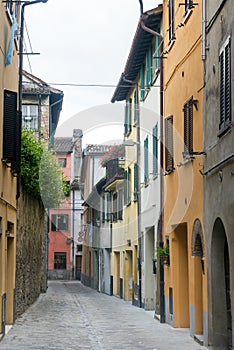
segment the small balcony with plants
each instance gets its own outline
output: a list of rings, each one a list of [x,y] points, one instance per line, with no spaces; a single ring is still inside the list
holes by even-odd
[[[123,180],[124,176],[125,151],[125,147],[122,145],[115,145],[110,148],[109,151],[104,154],[101,161],[101,165],[106,168],[106,187],[109,186],[119,180]]]

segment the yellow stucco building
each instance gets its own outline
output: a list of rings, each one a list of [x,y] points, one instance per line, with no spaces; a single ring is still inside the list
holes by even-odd
[[[0,293],[1,297],[0,306],[0,333],[5,334],[5,326],[13,323],[14,319],[14,301],[15,279],[15,273],[16,231],[16,201],[17,183],[16,176],[18,171],[18,167],[17,136],[19,124],[17,121],[19,117],[17,113],[18,107],[18,53],[17,55],[18,42],[16,36],[14,39],[14,32],[16,29],[16,24],[14,17],[18,20],[20,4],[9,2],[1,3],[0,14],[0,29],[1,33],[0,38],[0,45],[1,49],[0,60],[1,73],[0,86],[0,156],[1,160],[0,165],[0,262]],[[8,62],[6,60],[8,54]]]
[[[170,263],[165,265],[164,270],[165,285],[164,285],[166,321],[176,327],[190,328],[191,335],[205,343],[207,342],[207,325],[208,321],[207,304],[206,244],[203,226],[203,178],[201,174],[203,167],[203,118],[202,114],[203,106],[203,72],[202,49],[202,1],[197,1],[195,5],[192,1],[167,0],[163,2],[164,24],[164,73],[164,148],[164,242],[169,245],[170,257]]]

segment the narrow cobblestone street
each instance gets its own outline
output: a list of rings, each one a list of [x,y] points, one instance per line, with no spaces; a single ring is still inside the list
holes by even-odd
[[[80,349],[107,350],[118,349],[171,350],[175,349],[182,350],[193,350],[206,349],[194,341],[190,336],[188,330],[174,329],[166,324],[161,324],[153,318],[153,312],[148,312],[133,306],[129,303],[117,298],[102,294],[84,286],[79,282],[50,281],[47,293],[40,296],[36,303],[31,306],[24,315],[17,320],[14,325],[0,343],[0,349],[9,350],[36,350],[43,349],[74,350]]]

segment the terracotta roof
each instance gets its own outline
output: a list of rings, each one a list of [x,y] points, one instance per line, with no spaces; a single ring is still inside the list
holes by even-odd
[[[57,154],[58,153],[71,153],[74,143],[72,138],[70,137],[56,137],[54,140],[54,148]]]

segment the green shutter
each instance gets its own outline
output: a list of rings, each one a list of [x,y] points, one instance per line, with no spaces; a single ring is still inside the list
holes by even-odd
[[[124,129],[124,136],[126,136],[128,132],[128,111],[129,107],[128,103],[126,103],[125,108],[125,114]]]
[[[131,168],[128,168],[127,181],[127,203],[128,205],[131,201]]]
[[[155,53],[156,59],[155,57],[156,61],[156,69],[159,69],[160,67],[160,38],[157,36],[155,36]]]
[[[147,87],[150,87],[152,83],[152,47],[150,46],[147,53],[146,58],[146,73],[147,79],[146,83]]]
[[[144,180],[145,186],[148,185],[149,177],[149,172],[148,155],[148,135],[144,141]]]
[[[134,201],[137,201],[138,199],[138,183],[139,185],[138,180],[138,166],[135,162],[134,167]]]
[[[154,176],[158,175],[158,125],[157,123],[153,129],[153,174]]]
[[[125,170],[124,173],[124,205],[128,204],[127,203],[127,170]]]
[[[128,132],[129,134],[132,130],[132,99],[129,99],[128,105],[129,103],[128,114]]]
[[[106,201],[107,199],[107,207],[106,220],[109,221],[110,221],[111,217],[111,193],[109,192],[107,192]]]
[[[145,65],[142,65],[140,73],[140,97],[141,101],[144,100],[145,96]]]

